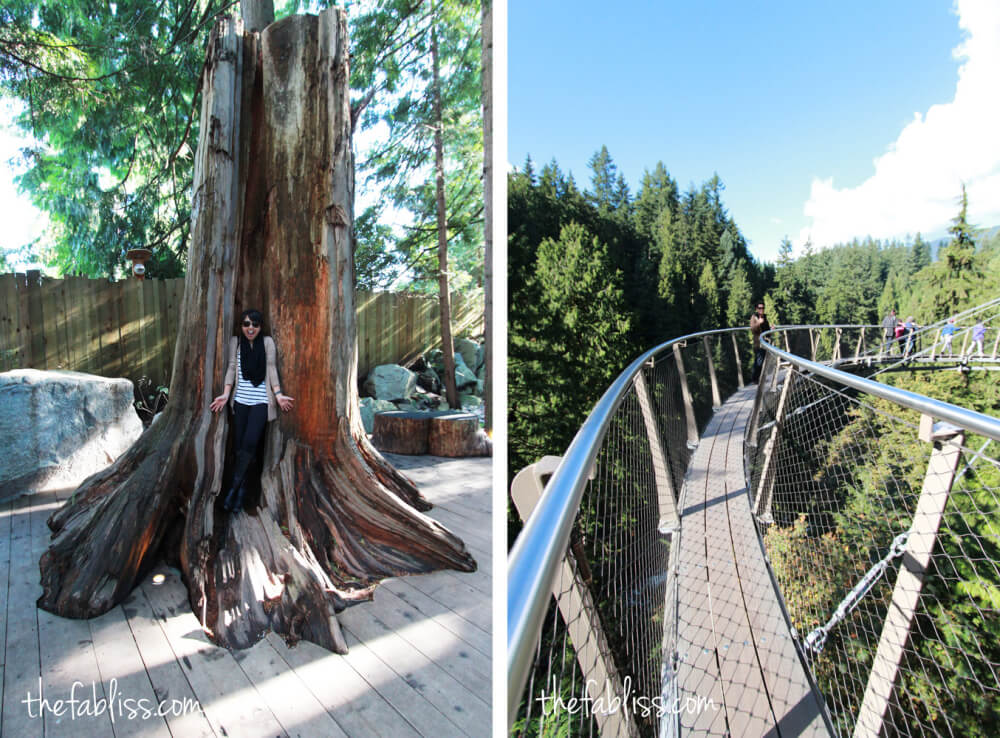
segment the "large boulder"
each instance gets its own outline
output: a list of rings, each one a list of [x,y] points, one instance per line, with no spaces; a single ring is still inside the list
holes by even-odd
[[[473,371],[466,363],[461,354],[455,353],[455,371],[456,387],[460,390],[467,387],[474,387],[477,381],[477,377]]]
[[[76,487],[91,475],[105,468],[133,444],[143,431],[142,425],[133,405],[133,383],[126,379],[113,379],[75,372],[25,369],[0,373],[0,438],[4,438],[0,464],[0,500],[45,487]]]
[[[392,401],[406,401],[415,393],[416,383],[416,375],[404,367],[392,364],[378,366],[370,371],[364,383],[363,388],[366,394],[376,399]]]
[[[455,354],[461,356],[466,366],[474,372],[477,366],[477,354],[479,347],[479,343],[467,338],[459,338],[454,342]]]

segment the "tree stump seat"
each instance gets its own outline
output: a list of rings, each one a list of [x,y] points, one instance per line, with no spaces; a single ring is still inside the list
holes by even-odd
[[[375,414],[372,439],[373,444],[381,451],[410,455],[428,454],[437,456],[452,457],[491,456],[492,444],[488,436],[480,429],[478,417],[473,414],[448,411],[427,412],[409,411],[388,411]]]

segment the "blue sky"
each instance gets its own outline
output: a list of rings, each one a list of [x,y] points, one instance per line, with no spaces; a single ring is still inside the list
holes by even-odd
[[[994,0],[847,0],[819,3],[724,0],[615,3],[508,0],[508,162],[520,168],[529,153],[538,166],[553,158],[582,185],[589,185],[588,159],[604,144],[635,194],[644,170],[662,161],[683,190],[718,173],[726,186],[723,200],[759,258],[773,261],[781,238],[787,234],[798,247],[809,237],[817,247],[868,235],[880,238],[941,235],[956,212],[962,181],[969,187],[971,220],[982,227],[1000,223],[1000,4]]]

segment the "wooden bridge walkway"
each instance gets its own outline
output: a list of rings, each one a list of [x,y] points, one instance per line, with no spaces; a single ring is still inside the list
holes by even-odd
[[[754,526],[744,471],[743,439],[754,401],[755,385],[737,391],[711,418],[692,457],[680,501],[681,529],[677,559],[677,606],[679,666],[676,678],[679,705],[690,704],[688,698],[711,700],[711,709],[680,713],[681,735],[718,736],[768,736],[829,735],[821,711],[822,698],[812,689],[791,638]]]
[[[387,581],[376,590],[374,602],[351,607],[339,616],[351,653],[340,657],[305,641],[291,649],[273,633],[249,650],[232,652],[209,643],[190,609],[177,571],[160,565],[124,603],[103,616],[88,621],[64,619],[35,608],[40,593],[38,559],[48,544],[47,517],[61,505],[66,493],[40,493],[0,504],[0,735],[21,738],[36,736],[184,736],[459,736],[488,734],[491,724],[491,460],[390,456],[390,460],[412,477],[435,507],[429,514],[462,538],[479,564],[477,573],[442,572]],[[171,713],[162,717],[145,713],[162,699]],[[180,701],[201,704],[185,713]],[[40,686],[48,703],[44,710],[39,701]],[[166,575],[162,583],[153,584],[157,573]]]

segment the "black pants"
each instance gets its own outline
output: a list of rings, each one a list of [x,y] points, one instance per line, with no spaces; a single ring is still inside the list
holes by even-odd
[[[268,418],[268,404],[261,404],[249,406],[234,401],[234,427],[233,448],[234,452],[246,451],[256,455],[259,443],[263,437]]]
[[[755,349],[755,356],[752,374],[752,382],[758,382],[763,368],[766,353],[764,348]]]

